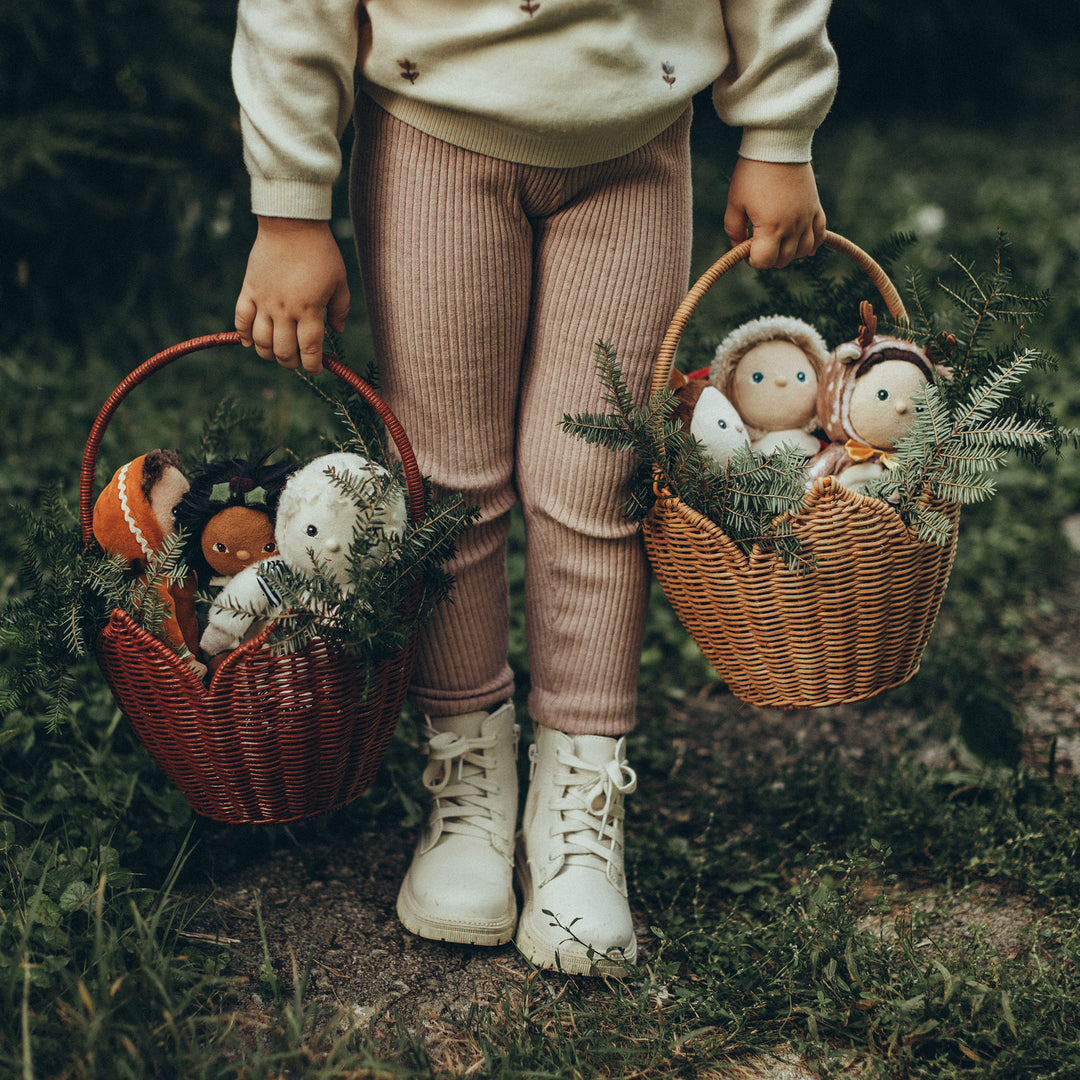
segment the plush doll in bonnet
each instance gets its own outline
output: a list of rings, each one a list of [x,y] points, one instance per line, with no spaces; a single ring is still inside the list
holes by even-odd
[[[341,452],[318,457],[289,476],[278,501],[275,534],[279,554],[241,570],[225,587],[214,601],[200,647],[209,658],[239,646],[258,619],[271,619],[283,603],[271,582],[274,564],[283,562],[301,574],[312,576],[317,566],[337,583],[344,594],[350,588],[352,544],[358,530],[370,530],[374,541],[365,555],[363,569],[374,568],[387,558],[390,538],[402,535],[408,522],[404,491],[395,484],[380,502],[360,506],[354,495],[343,489],[341,481],[346,481],[359,491],[373,491],[388,474],[384,468],[358,454]]]
[[[136,458],[119,468],[96,500],[93,513],[93,534],[106,554],[123,556],[132,572],[139,574],[145,572],[150,559],[167,537],[176,532],[175,510],[190,486],[181,469],[181,459],[175,451],[158,449]],[[195,584],[192,578],[170,586],[163,582],[158,587],[167,612],[160,635],[200,676],[205,670],[192,654],[198,645],[198,629],[194,605]]]
[[[927,383],[944,373],[937,368],[920,347],[899,338],[876,334],[876,318],[870,305],[865,301],[860,310],[862,322],[857,340],[839,345],[828,361],[819,386],[817,412],[830,444],[810,461],[807,472],[809,481],[832,475],[848,488],[859,489],[882,475],[892,462],[890,451],[907,432],[915,418],[917,405]]]
[[[819,375],[829,354],[825,343],[814,327],[794,317],[775,315],[755,319],[736,328],[719,344],[709,371],[709,383],[724,393],[745,423],[752,448],[769,455],[782,444],[796,447],[809,456],[818,452],[822,445],[812,433],[818,425],[816,410]]]

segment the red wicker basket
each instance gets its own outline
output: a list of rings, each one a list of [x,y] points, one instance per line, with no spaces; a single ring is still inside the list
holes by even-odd
[[[312,817],[342,807],[368,789],[383,759],[397,723],[414,666],[415,636],[398,652],[367,669],[342,649],[318,638],[295,655],[279,655],[263,647],[271,627],[229,655],[206,685],[164,644],[117,609],[95,643],[99,664],[120,708],[153,759],[198,813],[218,821],[240,824],[284,823]],[[80,475],[79,506],[83,542],[91,544],[96,463],[102,438],[117,407],[135,386],[177,359],[197,351],[239,343],[238,333],[219,333],[181,342],[148,359],[117,386],[100,410],[86,443]],[[426,507],[418,466],[403,428],[372,388],[336,359],[325,356],[324,367],[360,395],[379,415],[402,460],[410,520],[420,520]]]

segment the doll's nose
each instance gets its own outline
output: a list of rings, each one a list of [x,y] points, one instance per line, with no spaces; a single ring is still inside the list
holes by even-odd
[[[340,541],[334,538],[328,538],[324,544],[325,550],[334,553],[338,552],[341,548]]]
[[[236,552],[236,557],[239,561],[244,562],[248,562],[250,558],[250,554],[248,551],[241,549]]]
[[[906,400],[900,399],[895,403],[895,409],[898,414],[902,416],[909,410],[909,404]]]
[[[782,375],[776,376],[774,381],[776,386],[782,388],[787,385],[787,378]]]

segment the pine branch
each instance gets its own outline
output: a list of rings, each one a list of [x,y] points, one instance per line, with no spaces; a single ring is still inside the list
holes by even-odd
[[[370,460],[383,462],[385,458],[386,433],[383,423],[371,406],[351,388],[339,383],[328,384],[300,370],[297,374],[311,391],[326,403],[345,429],[345,437],[338,445],[341,450],[358,453]],[[327,328],[324,349],[336,360],[343,362],[341,346],[336,334]],[[373,363],[358,374],[372,389],[377,389],[378,373]],[[333,391],[327,389],[327,385],[333,385]]]
[[[1053,428],[1044,421],[1034,419],[1020,420],[1001,413],[1010,406],[1010,394],[1033,364],[1033,357],[1027,353],[1016,354],[1008,364],[991,369],[982,381],[971,387],[965,400],[953,409],[949,409],[936,383],[925,387],[924,402],[909,433],[893,450],[899,465],[882,485],[883,498],[896,502],[902,518],[916,527],[919,536],[945,543],[951,531],[942,518],[933,516],[924,503],[927,496],[964,505],[986,500],[995,492],[992,474],[1000,468],[1010,450],[1039,446],[1050,440]]]
[[[615,452],[634,451],[641,463],[623,506],[631,520],[641,520],[655,499],[652,476],[655,469],[665,486],[687,504],[715,522],[746,553],[757,547],[775,551],[789,566],[804,568],[797,539],[781,522],[784,515],[801,507],[805,499],[805,458],[788,447],[767,458],[747,448],[737,453],[723,469],[702,454],[701,444],[672,419],[677,397],[667,387],[651,395],[642,407],[635,404],[629,392],[613,347],[601,341],[597,346],[597,369],[613,414],[564,416],[562,430]]]
[[[4,713],[23,707],[38,694],[46,694],[50,700],[48,720],[50,727],[60,724],[69,714],[72,686],[71,668],[87,659],[88,646],[107,619],[107,609],[91,585],[90,570],[102,556],[84,548],[75,515],[57,485],[39,493],[40,510],[17,506],[11,509],[23,532],[15,593],[0,611],[0,646],[11,656],[0,673],[0,708]]]
[[[228,447],[242,438],[254,445],[266,442],[262,418],[241,406],[232,398],[223,398],[216,405],[205,425],[201,437],[197,460],[203,463],[228,458]],[[257,458],[257,453],[250,456]]]

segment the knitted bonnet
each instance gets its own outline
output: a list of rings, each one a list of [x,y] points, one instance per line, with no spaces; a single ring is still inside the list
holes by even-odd
[[[93,514],[93,534],[106,552],[121,555],[136,569],[143,567],[154,552],[161,546],[164,536],[151,507],[148,491],[166,467],[179,467],[179,457],[172,452],[157,450],[138,457],[118,469],[95,502]]]
[[[730,398],[734,397],[732,383],[735,371],[742,357],[754,347],[765,342],[781,340],[792,343],[803,351],[819,379],[828,359],[829,351],[823,338],[813,326],[795,317],[772,315],[757,318],[741,325],[726,336],[717,347],[709,372],[709,382]],[[815,416],[803,428],[810,432],[819,425]]]

